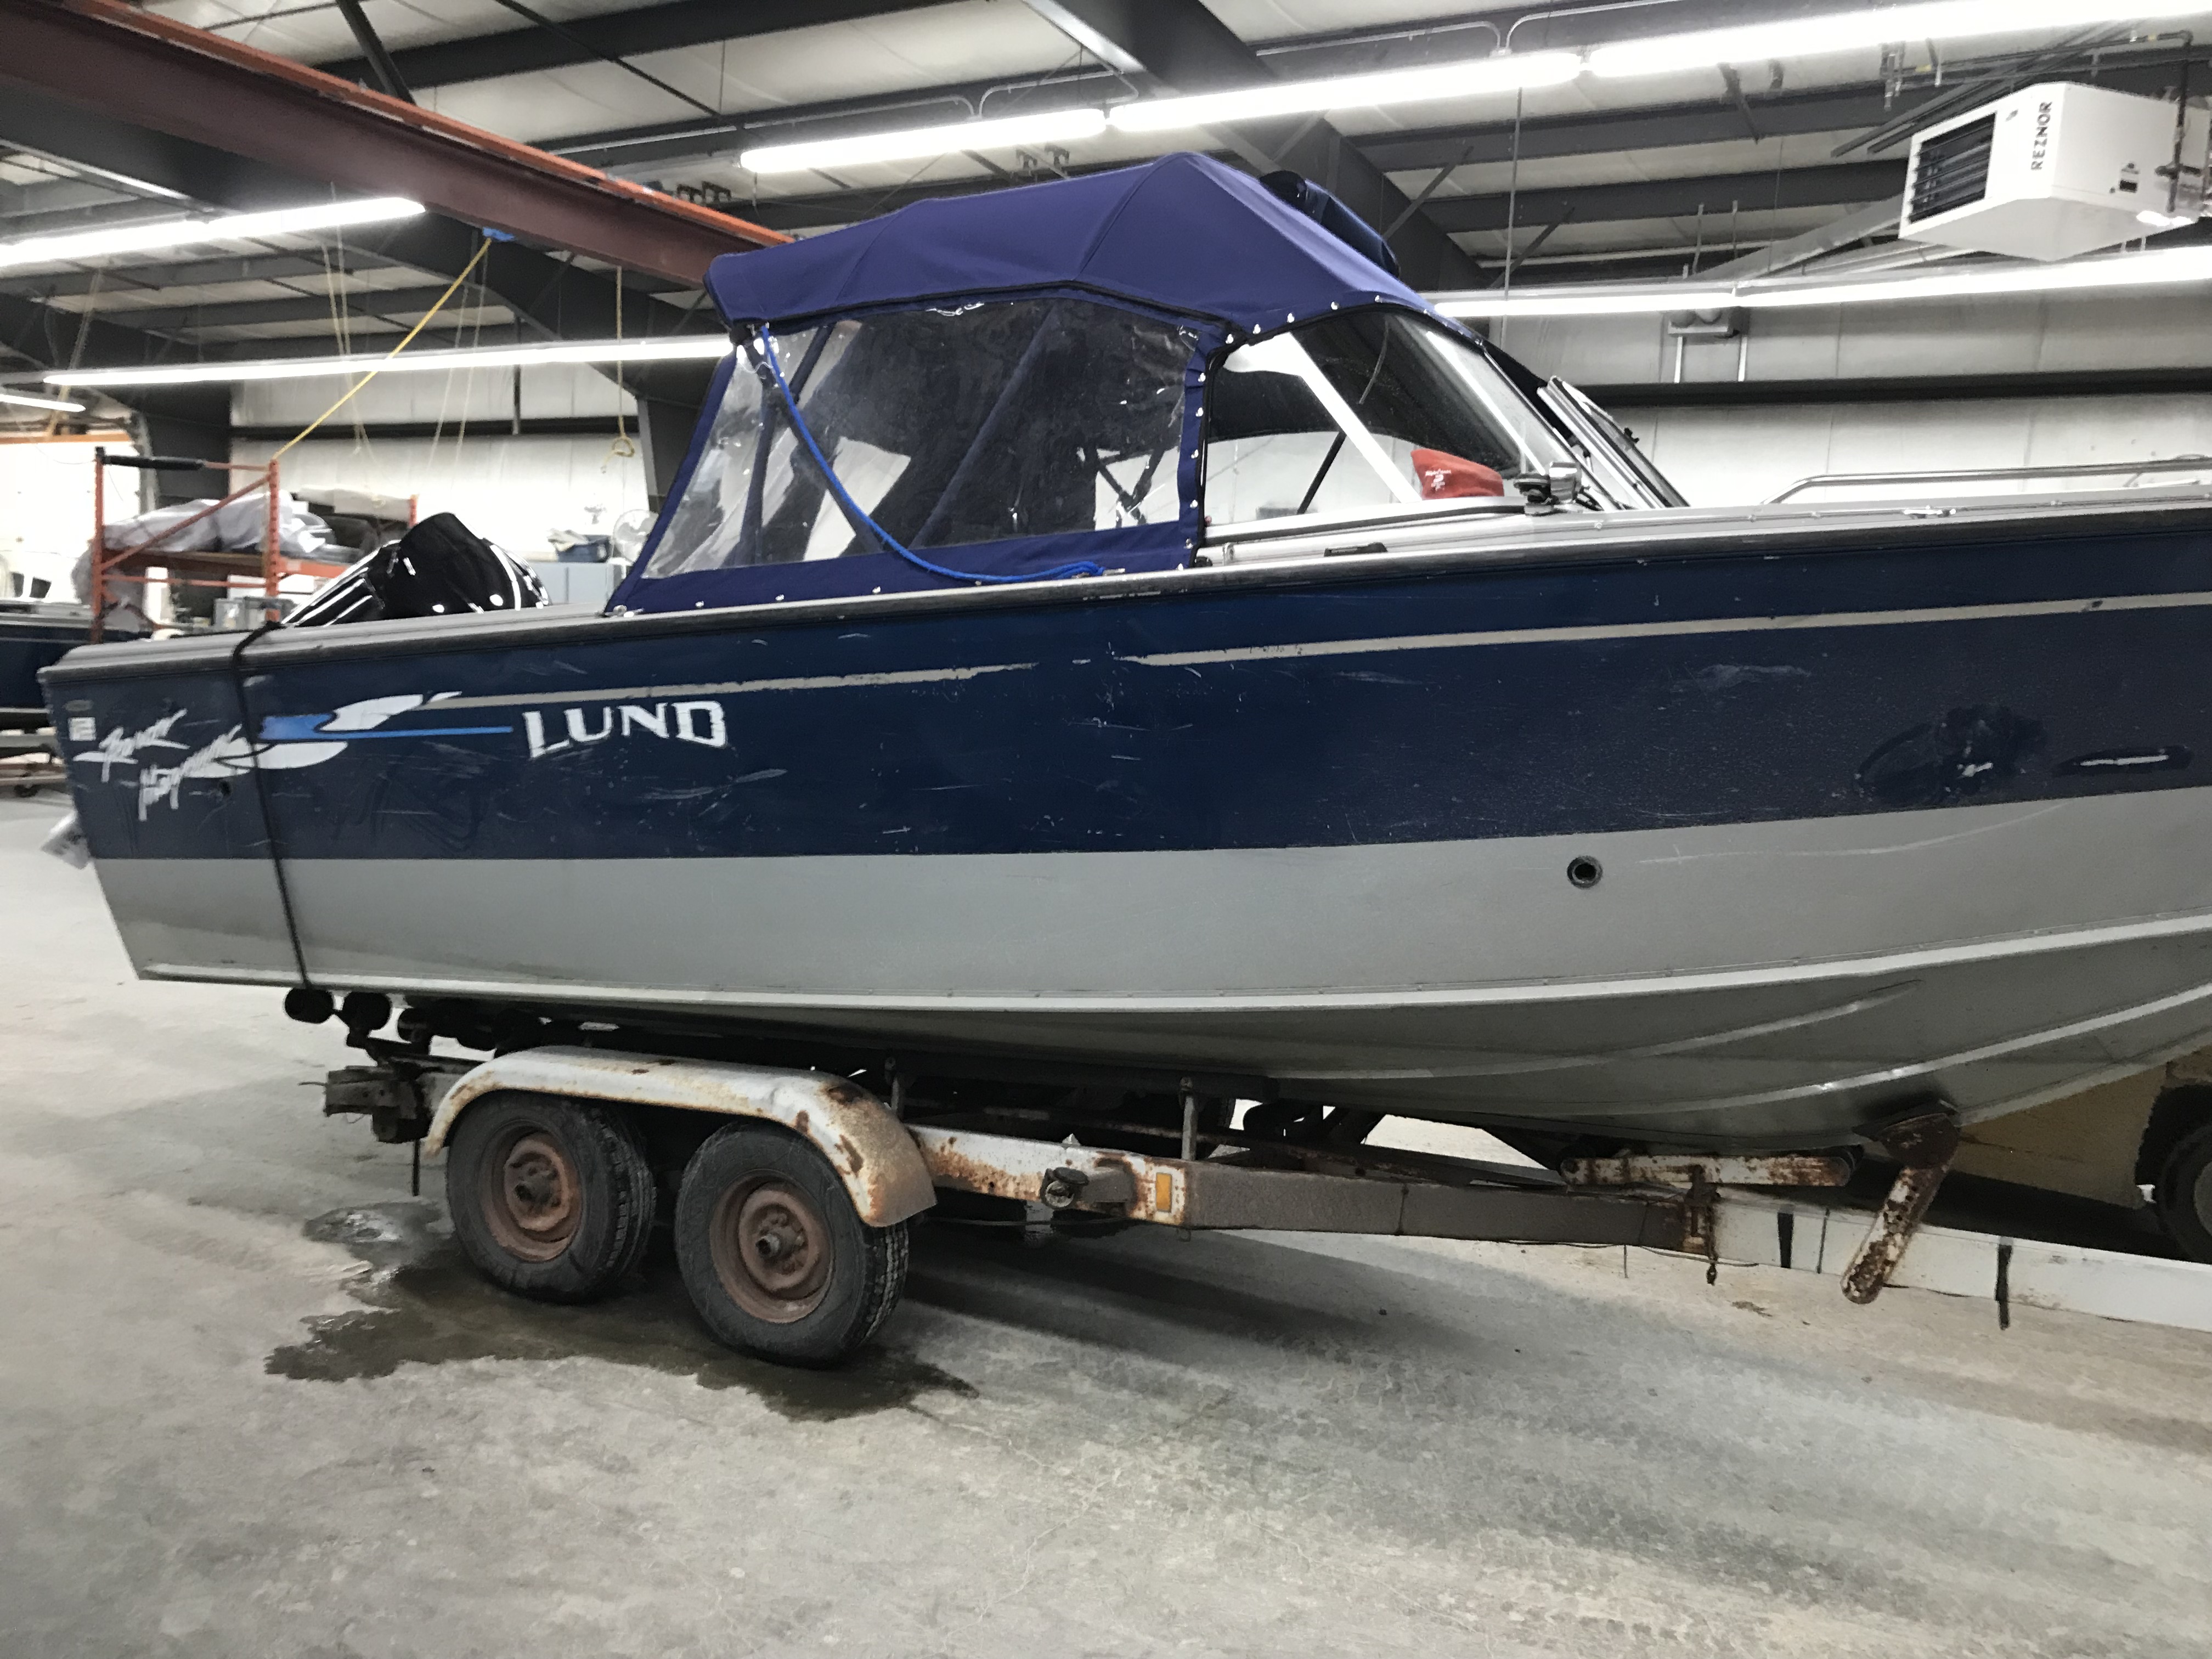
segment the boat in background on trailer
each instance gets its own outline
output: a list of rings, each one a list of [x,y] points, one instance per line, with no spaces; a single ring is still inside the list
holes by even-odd
[[[88,638],[90,614],[86,607],[48,599],[0,597],[0,779],[17,797],[34,796],[42,787],[65,783],[58,768],[58,754],[39,681],[40,673]]]
[[[85,606],[47,599],[0,598],[0,723],[11,729],[45,726],[49,720],[40,684],[40,673],[88,639],[90,614]]]
[[[2142,1212],[2172,1245],[2193,1261],[2212,1263],[2212,1051],[2198,1051],[2159,1067],[2054,1102],[1968,1126],[1952,1166],[1962,1174],[2106,1205],[2123,1212]]]

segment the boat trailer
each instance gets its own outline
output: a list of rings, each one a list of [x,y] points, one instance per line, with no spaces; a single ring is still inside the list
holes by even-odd
[[[2003,1326],[2015,1304],[2212,1331],[2212,1267],[1955,1231],[1920,1224],[1958,1136],[1948,1114],[1923,1109],[1869,1133],[1901,1166],[1877,1215],[1820,1200],[1850,1175],[1850,1158],[1831,1153],[1759,1158],[1644,1156],[1567,1161],[1560,1171],[1350,1144],[1261,1139],[1200,1122],[1199,1096],[1186,1088],[1181,1128],[1104,1121],[1071,1127],[1063,1115],[986,1109],[933,1122],[895,1079],[889,1101],[835,1073],[580,1047],[532,1047],[478,1063],[369,1041],[374,1065],[333,1071],[325,1085],[325,1113],[369,1115],[380,1140],[413,1143],[418,1181],[421,1153],[460,1146],[464,1124],[495,1119],[494,1139],[447,1158],[447,1192],[460,1241],[484,1272],[523,1293],[572,1301],[602,1293],[642,1255],[643,1231],[626,1231],[592,1282],[543,1278],[544,1251],[584,1250],[594,1198],[595,1161],[634,1159],[633,1188],[654,1180],[675,1189],[678,1254],[693,1299],[718,1335],[737,1346],[795,1363],[831,1364],[866,1342],[894,1304],[905,1267],[905,1223],[956,1194],[992,1201],[1034,1234],[1160,1224],[1183,1231],[1277,1231],[1645,1249],[1702,1257],[1711,1283],[1723,1265],[1759,1265],[1838,1275],[1850,1300],[1866,1303],[1887,1284],[1992,1299]],[[887,1280],[829,1328],[811,1330],[847,1253],[861,1279]],[[1173,1153],[1128,1149],[1164,1140]]]

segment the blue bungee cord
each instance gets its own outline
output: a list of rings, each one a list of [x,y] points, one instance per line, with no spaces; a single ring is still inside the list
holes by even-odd
[[[1085,560],[1035,573],[1022,574],[989,574],[957,570],[933,563],[894,539],[854,500],[835,472],[801,415],[796,399],[782,372],[768,325],[761,325],[757,336],[762,360],[770,374],[797,434],[817,465],[827,485],[849,517],[872,534],[883,547],[924,571],[950,579],[987,584],[1009,584],[1081,576],[1099,576],[1106,574],[1101,566]]]

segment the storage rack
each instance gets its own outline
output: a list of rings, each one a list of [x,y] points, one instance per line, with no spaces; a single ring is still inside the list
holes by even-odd
[[[276,614],[275,600],[283,577],[297,574],[328,579],[344,570],[345,564],[286,556],[280,546],[279,465],[275,459],[260,465],[219,462],[191,458],[111,455],[103,446],[94,450],[94,533],[89,592],[91,641],[102,639],[112,583],[123,580],[143,580],[149,568],[160,568],[173,586],[214,587],[228,593],[243,583],[250,592],[256,584],[270,603],[266,615]],[[108,548],[105,498],[106,469],[116,466],[144,471],[218,471],[246,477],[246,482],[224,497],[142,542],[117,550]],[[265,489],[266,509],[259,550],[165,550],[162,544],[182,531],[258,489]]]

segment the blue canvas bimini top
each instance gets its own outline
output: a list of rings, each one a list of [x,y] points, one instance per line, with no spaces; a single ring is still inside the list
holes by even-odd
[[[1131,168],[966,197],[923,201],[861,224],[779,246],[719,257],[710,267],[706,285],[725,319],[733,324],[782,323],[886,306],[1058,288],[1086,289],[1157,308],[1216,320],[1239,332],[1274,328],[1338,307],[1389,301],[1428,312],[1419,295],[1251,178],[1201,155],[1181,153]]]
[[[1437,314],[1407,285],[1258,181],[1202,155],[1181,154],[1115,172],[912,205],[880,218],[792,244],[718,258],[706,285],[743,349],[719,374],[684,466],[640,562],[611,603],[626,609],[662,611],[1170,568],[1185,563],[1201,529],[1199,469],[1206,363],[1226,344],[1344,311],[1382,306]],[[834,322],[844,343],[815,368]]]

